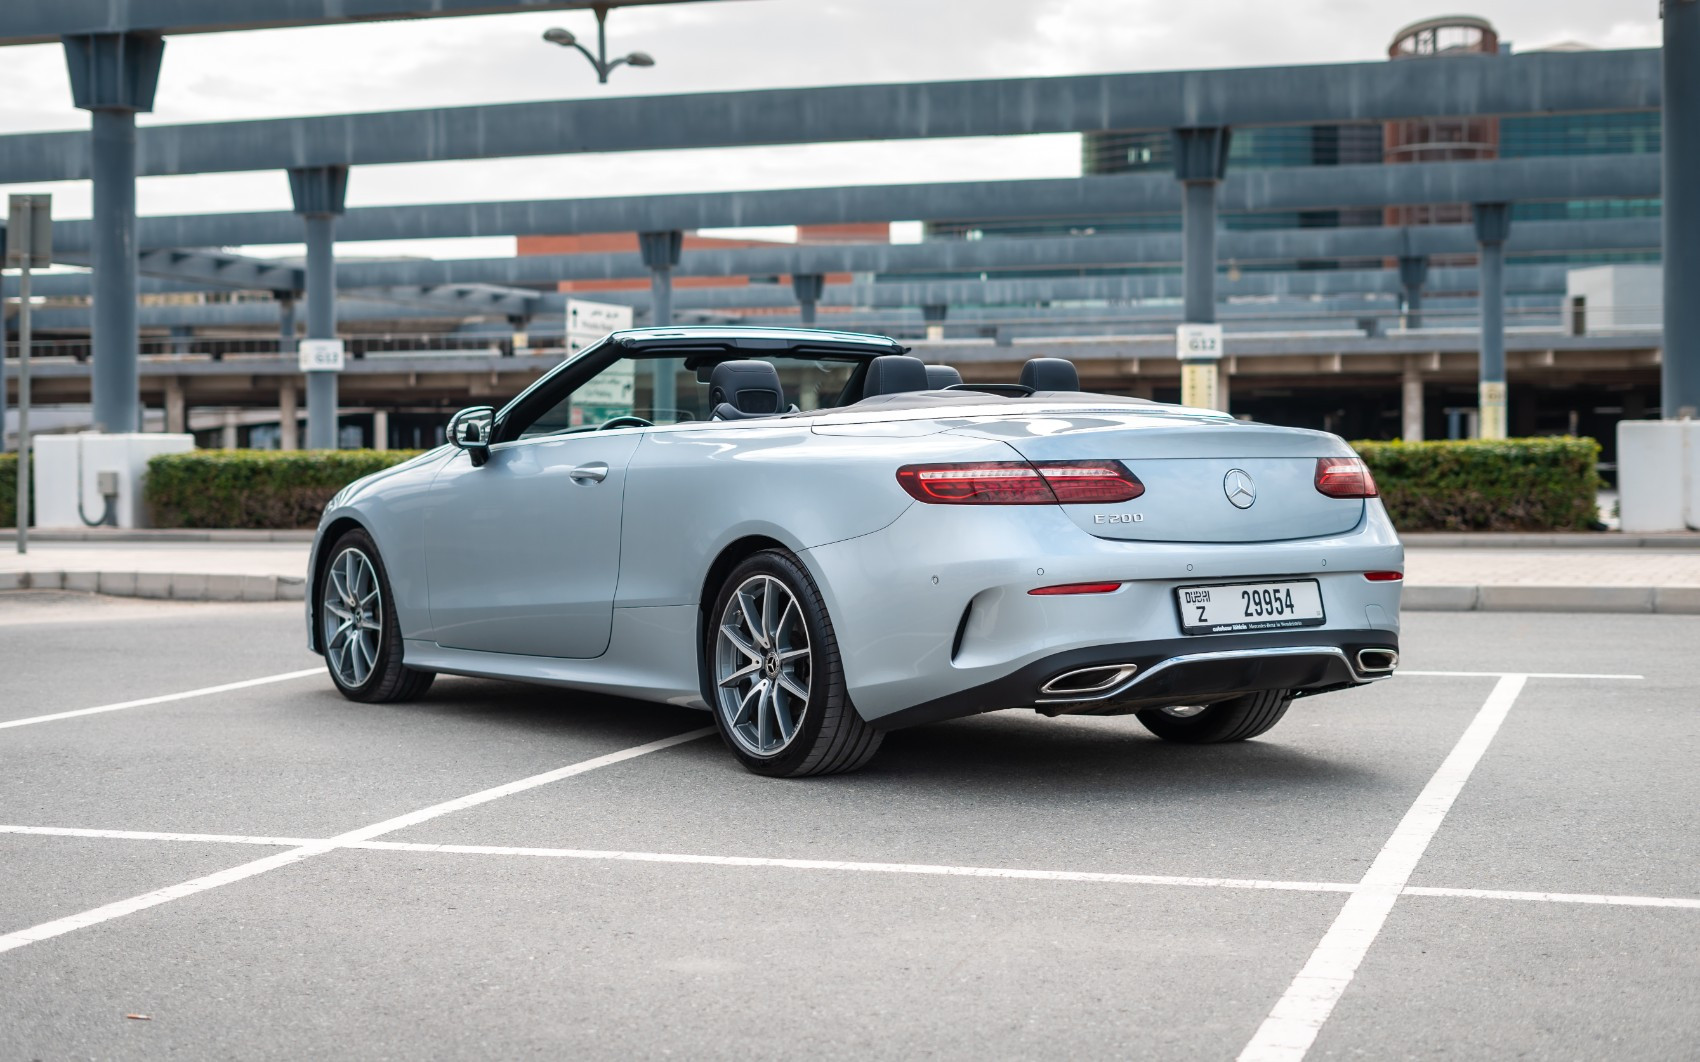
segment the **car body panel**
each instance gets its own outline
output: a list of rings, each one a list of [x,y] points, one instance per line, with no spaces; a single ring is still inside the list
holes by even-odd
[[[1236,422],[1225,414],[1107,396],[1055,393],[1023,399],[959,392],[917,392],[769,419],[686,423],[495,443],[483,468],[450,446],[353,484],[328,505],[314,549],[315,574],[334,527],[359,524],[375,538],[388,572],[409,667],[517,679],[705,708],[700,653],[717,564],[772,543],[796,555],[815,581],[832,622],[850,698],[863,718],[886,727],[1004,707],[1042,707],[1037,683],[1082,660],[1160,650],[1179,658],[1311,652],[1342,660],[1315,689],[1374,681],[1344,655],[1357,645],[1397,648],[1400,582],[1366,580],[1364,573],[1402,570],[1403,549],[1378,499],[1325,499],[1314,488],[1315,459],[1352,455],[1344,441],[1323,433]],[[897,482],[896,469],[917,463],[1019,461],[1119,459],[1147,485],[1143,497],[1114,505],[946,505],[917,502]],[[1324,623],[1295,630],[1189,635],[1181,631],[1177,587],[1290,578],[1316,579],[1325,605]],[[1257,500],[1244,510],[1230,503],[1222,480],[1236,468],[1257,483]],[[1121,584],[1111,593],[1035,597],[1039,587],[1104,580]],[[569,472],[591,459],[609,466],[601,483],[576,483]],[[646,344],[698,333],[681,329],[633,333]],[[761,330],[763,343],[799,342],[796,330]],[[868,343],[867,357],[893,352],[883,340]],[[715,342],[734,343],[738,330],[717,329]]]

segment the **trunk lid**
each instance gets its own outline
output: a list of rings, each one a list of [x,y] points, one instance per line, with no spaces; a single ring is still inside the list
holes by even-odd
[[[1364,500],[1328,498],[1314,488],[1317,458],[1355,456],[1343,440],[1328,433],[1235,421],[1224,417],[1072,412],[1054,415],[1011,418],[954,429],[955,433],[999,439],[1033,462],[1108,459],[1119,460],[1145,485],[1144,495],[1129,502],[1102,505],[1070,504],[1061,507],[1082,530],[1100,538],[1136,541],[1234,543],[1312,538],[1349,532],[1363,519]]]

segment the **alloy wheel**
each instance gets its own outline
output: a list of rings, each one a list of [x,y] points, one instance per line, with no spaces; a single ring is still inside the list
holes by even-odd
[[[370,558],[360,549],[351,547],[342,551],[331,561],[323,587],[322,609],[323,641],[331,667],[342,685],[357,689],[368,681],[377,662],[383,631],[382,598],[376,570]]]
[[[733,591],[720,618],[715,652],[715,674],[717,707],[727,732],[749,754],[764,757],[775,755],[788,746],[797,735],[808,703],[812,672],[812,654],[804,617],[793,593],[779,580],[766,574],[750,576]]]

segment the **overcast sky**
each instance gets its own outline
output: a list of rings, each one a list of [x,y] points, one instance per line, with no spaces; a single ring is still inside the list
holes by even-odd
[[[593,41],[595,21],[589,12],[527,14],[175,37],[168,39],[154,113],[139,116],[144,125],[549,99],[839,84],[1378,60],[1400,25],[1457,7],[1490,19],[1517,51],[1573,41],[1609,48],[1658,46],[1657,0],[1499,0],[1431,7],[1372,0],[714,0],[709,2],[616,10],[609,17],[610,53],[646,50],[658,60],[654,69],[619,69],[605,87],[578,53],[541,42],[541,31],[557,24]],[[357,168],[350,178],[349,206],[986,178],[999,179],[1079,175],[1078,137],[1041,137],[551,157]],[[0,48],[0,133],[87,127],[88,115],[73,108],[60,47]],[[137,192],[142,214],[289,209],[285,175],[270,172],[142,179]],[[463,255],[510,254],[511,239],[349,246],[345,252]],[[53,192],[57,217],[87,217],[89,187],[78,181],[26,189]]]

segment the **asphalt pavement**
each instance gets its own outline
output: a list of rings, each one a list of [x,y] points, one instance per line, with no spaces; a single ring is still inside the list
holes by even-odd
[[[1020,1057],[1689,1059],[1700,1053],[1700,775],[1700,681],[1693,672],[1700,616],[1416,613],[1405,617],[1403,674],[1377,686],[1300,701],[1265,738],[1233,746],[1182,748],[1159,743],[1130,718],[1048,719],[1014,711],[898,732],[861,773],[784,782],[745,774],[692,711],[496,682],[442,678],[419,705],[346,703],[304,647],[299,603],[196,604],[23,591],[0,595],[0,1058]]]

